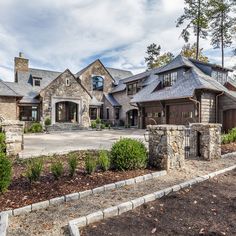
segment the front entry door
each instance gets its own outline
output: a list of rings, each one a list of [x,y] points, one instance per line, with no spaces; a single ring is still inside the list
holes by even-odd
[[[78,122],[78,114],[77,116],[78,110],[78,105],[76,103],[70,102],[58,102],[60,103],[56,103],[56,122],[63,122],[67,123],[74,122]]]

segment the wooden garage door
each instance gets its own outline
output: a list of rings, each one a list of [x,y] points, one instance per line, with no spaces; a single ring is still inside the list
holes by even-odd
[[[147,127],[145,126],[150,125],[161,124],[162,114],[162,109],[159,107],[145,107],[145,112],[144,127]]]
[[[194,105],[192,104],[178,104],[174,105],[169,105],[167,108],[167,118],[168,124],[182,125],[186,125],[190,123],[188,122],[193,122],[195,119],[194,115],[195,115],[194,109]]]
[[[223,129],[226,133],[227,132],[231,129],[236,127],[236,109],[232,109],[224,111],[223,116]]]

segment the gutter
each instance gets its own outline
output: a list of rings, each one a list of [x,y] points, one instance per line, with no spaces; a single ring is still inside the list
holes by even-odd
[[[198,115],[199,117],[198,118],[200,124],[201,122],[201,103],[200,102],[196,100],[191,97],[189,97],[189,100],[195,102],[193,103],[198,104]]]
[[[219,119],[217,118],[219,118],[218,113],[218,106],[219,102],[218,98],[224,94],[224,91],[220,93],[221,94],[216,95],[216,121],[217,123]]]

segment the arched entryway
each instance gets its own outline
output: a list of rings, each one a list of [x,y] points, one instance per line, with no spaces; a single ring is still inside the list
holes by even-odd
[[[136,109],[131,109],[133,110],[129,110],[127,113],[127,122],[130,127],[137,127],[138,125],[138,110]]]
[[[65,101],[61,101],[63,102],[58,102],[54,105],[56,105],[56,122],[71,123],[78,122],[78,104],[77,104],[73,102]]]

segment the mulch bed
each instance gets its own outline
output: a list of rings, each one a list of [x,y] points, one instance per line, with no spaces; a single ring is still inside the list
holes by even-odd
[[[235,152],[236,152],[236,143],[231,143],[227,144],[223,144],[221,147],[221,153],[224,154]]]
[[[117,236],[145,236],[156,235],[160,236],[175,235],[181,235],[195,236],[199,235],[208,236],[213,236],[236,235],[236,180],[236,171],[231,172],[217,177],[211,180],[202,183],[195,186],[170,195],[151,203],[146,204],[138,208],[131,212],[128,212],[120,216],[112,218],[90,226],[80,230],[82,236],[106,236],[110,235]]]
[[[51,158],[47,157],[44,160],[44,170],[40,179],[40,181],[30,184],[29,180],[25,177],[26,167],[26,161],[14,160],[13,165],[13,180],[7,192],[0,194],[0,211],[2,211],[25,206],[31,204],[72,193],[86,190],[95,188],[100,186],[118,181],[136,177],[142,175],[155,171],[150,169],[129,171],[124,172],[120,171],[114,172],[116,171],[96,172],[91,175],[86,175],[84,167],[84,161],[85,153],[88,153],[88,151],[80,151],[75,153],[79,154],[78,155],[79,162],[76,174],[73,178],[69,177],[68,170],[65,169],[64,175],[58,180],[55,180],[50,170],[50,165],[57,157],[63,162],[64,166],[67,166],[67,156],[63,155],[55,156]],[[97,155],[97,151],[91,151],[91,155]]]

